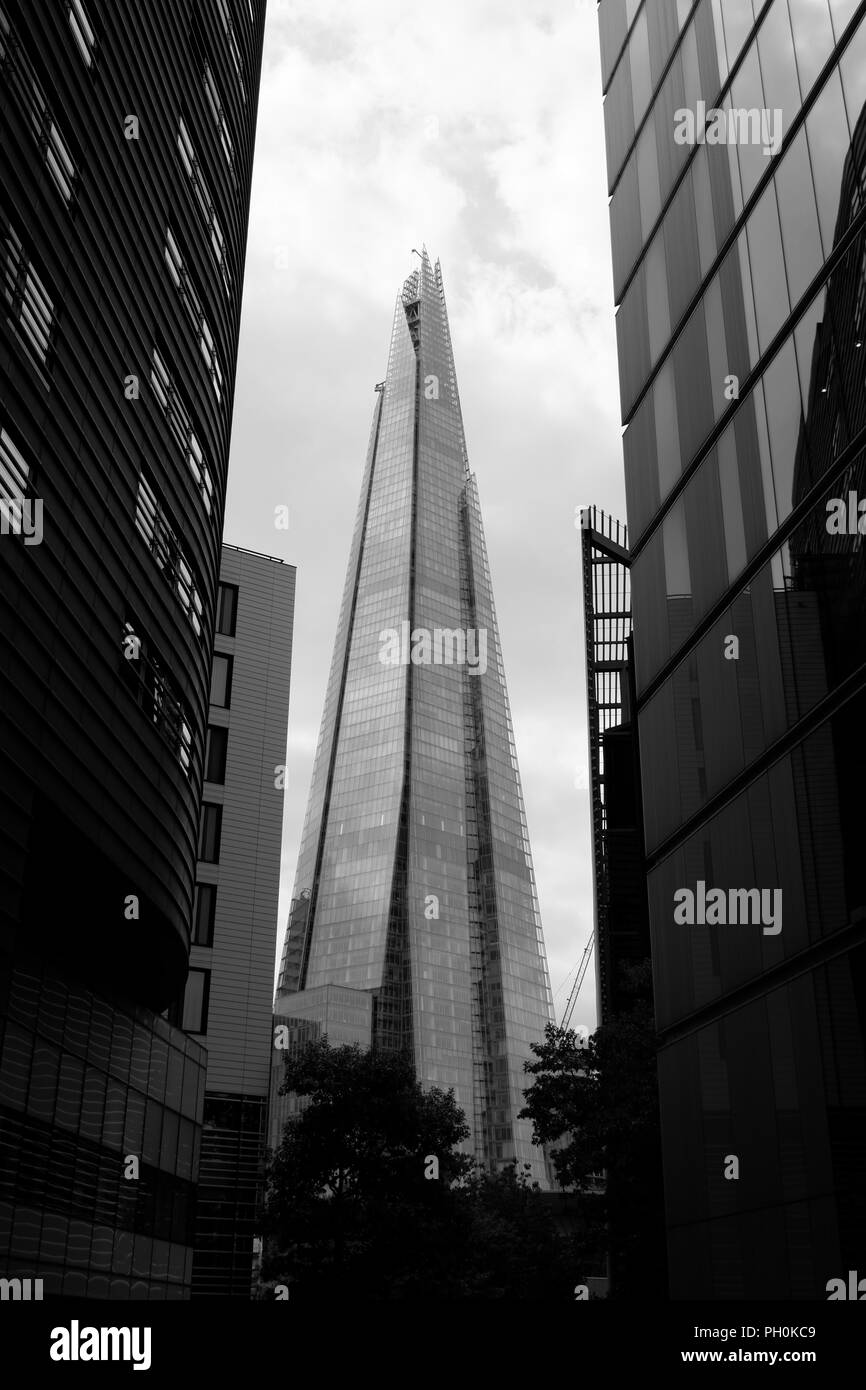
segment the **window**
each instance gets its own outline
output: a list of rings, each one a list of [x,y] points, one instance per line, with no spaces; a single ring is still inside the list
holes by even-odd
[[[15,94],[19,106],[27,118],[41,154],[65,202],[70,204],[76,177],[76,169],[67,145],[52,115],[42,87],[18,36],[14,34],[5,13],[0,7],[0,67],[11,91]]]
[[[213,479],[205,461],[202,448],[193,430],[189,413],[159,352],[155,347],[153,354],[153,366],[151,376],[151,383],[158,402],[165,414],[170,427],[183,453],[201,495],[208,517],[212,513],[214,494]]]
[[[222,806],[210,803],[204,802],[201,809],[198,852],[198,859],[204,862],[213,863],[218,863],[221,836]]]
[[[198,337],[199,347],[212,381],[218,402],[222,397],[223,374],[219,362],[212,333],[205,317],[201,302],[193,285],[186,265],[171,229],[167,227],[166,234],[165,259],[171,276],[185,304]]]
[[[188,975],[185,989],[181,1027],[185,1032],[206,1034],[211,971],[191,968]]]
[[[92,64],[95,47],[95,35],[86,13],[83,0],[68,0],[68,13],[70,26],[77,45],[85,63],[89,68]]]
[[[243,61],[238,46],[234,29],[234,25],[229,8],[228,0],[216,0],[217,6],[220,12],[232,59],[238,78],[244,103],[247,99],[243,75]]]
[[[204,86],[206,95],[213,114],[224,152],[231,171],[234,173],[234,146],[225,116],[221,100],[209,64],[205,63],[204,72]]]
[[[219,653],[215,653],[213,659],[210,696],[210,703],[216,706],[226,708],[230,707],[231,693],[233,658]]]
[[[130,682],[138,702],[175,754],[185,774],[189,777],[192,746],[192,732],[183,701],[176,692],[173,682],[161,657],[157,656],[151,644],[142,637],[140,624],[128,618],[123,627],[121,642],[121,660],[126,679]]]
[[[214,783],[223,784],[225,780],[227,754],[228,732],[227,728],[209,725],[207,730],[205,760],[205,779]]]
[[[238,586],[220,583],[218,588],[216,632],[231,637],[235,636],[238,596]]]
[[[190,563],[184,555],[179,539],[166,517],[163,505],[155,490],[146,477],[140,474],[136,511],[136,525],[157,564],[190,620],[195,634],[201,637],[203,608],[200,590]]]
[[[0,432],[0,519],[19,518],[20,506],[27,494],[29,471],[28,464],[4,428]]]
[[[205,181],[184,120],[181,118],[179,125],[178,146],[182,163],[195,196],[198,207],[206,228],[210,235],[211,250],[222,276],[227,293],[231,294],[232,283],[224,236],[216,215],[214,202]]]
[[[4,295],[10,310],[10,318],[39,362],[48,364],[54,320],[53,302],[48,294],[42,281],[25,255],[20,238],[9,224],[4,225],[2,247],[4,263],[3,280]]]
[[[196,945],[207,947],[212,946],[214,929],[217,885],[209,884],[196,884],[194,898],[192,942]]]

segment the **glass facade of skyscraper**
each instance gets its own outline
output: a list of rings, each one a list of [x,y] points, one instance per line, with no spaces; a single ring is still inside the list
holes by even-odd
[[[477,493],[468,467],[441,275],[425,253],[397,301],[386,380],[380,383],[317,754],[279,986],[286,993],[331,983],[374,993],[373,1045],[411,1050],[422,1083],[453,1088],[472,1128],[474,1154],[492,1167],[516,1157],[546,1183],[542,1153],[531,1145],[529,1122],[518,1120],[530,1043],[540,1039],[553,1010]]]
[[[866,702],[866,502],[866,5],[849,0],[603,0],[599,8],[630,547],[636,674],[657,1025],[673,1297],[825,1297],[826,1283],[863,1261],[866,1230],[866,872],[862,742]],[[675,921],[675,893],[762,890],[779,906],[775,921]],[[730,1155],[739,1158],[739,1179],[724,1177]]]

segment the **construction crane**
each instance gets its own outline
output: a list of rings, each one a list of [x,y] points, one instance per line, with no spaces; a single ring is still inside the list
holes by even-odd
[[[582,955],[573,987],[567,1001],[562,1020],[561,1027],[568,1028],[575,1008],[582,984],[588,968],[594,946],[594,931],[591,931]]]

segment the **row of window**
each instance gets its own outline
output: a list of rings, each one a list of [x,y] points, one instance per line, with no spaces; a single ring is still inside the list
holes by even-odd
[[[211,516],[214,493],[212,474],[205,460],[202,447],[193,429],[190,414],[159,351],[154,347],[151,381],[157,400],[178,443],[200,492],[207,515]]]
[[[18,232],[0,215],[0,253],[3,259],[2,272],[2,288],[9,318],[14,329],[37,364],[48,366],[54,323],[54,304],[43,282],[23,248]]]
[[[207,185],[189,133],[182,117],[179,122],[178,147],[182,163],[195,196],[197,205],[210,237],[211,249],[217,265],[221,272],[227,293],[231,295],[232,283],[225,239],[217,217],[214,202]]]
[[[66,204],[71,202],[76,172],[69,150],[52,116],[43,88],[4,10],[0,6],[0,73],[14,92],[31,125],[47,165]],[[31,355],[44,367],[48,366],[55,317],[53,301],[25,250],[16,229],[6,223],[3,241],[3,290],[12,323]],[[197,635],[201,634],[202,603],[199,584],[150,482],[140,477],[135,523],[179,599]],[[213,508],[213,481],[187,411],[159,352],[155,349],[151,384],[191,470],[209,516]],[[222,392],[222,373],[212,335],[170,229],[166,254],[169,267],[199,332],[199,344],[219,400]],[[223,234],[185,126],[181,120],[178,146],[211,238],[212,248],[228,291],[232,287]],[[94,33],[82,4],[75,2],[69,5],[70,24],[83,55],[90,66],[95,45]],[[10,502],[23,499],[27,466],[16,449],[16,468],[4,464],[3,497]]]
[[[216,0],[228,42],[230,52],[237,76],[242,96],[246,105],[247,99],[247,93],[244,78],[244,68],[243,59],[236,38],[233,21],[227,0]],[[251,9],[251,20],[253,18]]]
[[[189,618],[196,636],[201,636],[203,607],[199,584],[191,563],[185,556],[180,540],[168,520],[161,500],[145,474],[140,474],[136,511],[136,526],[168,583]]]
[[[96,37],[82,0],[65,0],[71,30],[84,62],[88,68],[93,65],[96,46]],[[216,0],[228,42],[233,64],[237,74],[244,102],[248,102],[244,78],[244,63],[237,41],[234,22],[227,0]],[[247,0],[251,23],[255,23],[254,11],[252,0]]]
[[[141,637],[137,625],[127,620],[123,632],[123,658],[125,671],[131,674],[139,701],[176,753],[185,773],[189,774],[192,737],[190,724],[183,701],[175,691],[165,663]],[[136,509],[136,525],[170,585],[176,591],[197,635],[201,635],[203,612],[202,600],[191,567],[148,479],[141,474]],[[0,511],[22,502],[27,495],[31,468],[5,427],[0,429]],[[233,635],[238,591],[234,586],[220,586],[220,607],[223,629],[230,624]],[[225,751],[220,762],[220,734],[227,734],[226,730],[216,730],[217,739],[207,754],[210,780],[224,780]],[[217,679],[217,694],[224,697],[219,703],[228,704],[231,686],[231,664]],[[222,591],[227,588],[231,591],[227,597]]]
[[[200,585],[191,562],[187,560],[180,541],[168,519],[162,502],[148,478],[143,472],[139,478],[136,512],[136,526],[168,583],[177,596],[197,636],[202,635],[203,606]],[[0,430],[0,508],[10,515],[14,524],[15,514],[10,508],[26,499],[30,477],[29,464],[6,429]]]
[[[36,362],[44,367],[48,367],[55,319],[53,301],[29,257],[25,253],[18,232],[4,219],[0,224],[3,295],[13,327]],[[190,414],[158,349],[154,348],[151,381],[155,395],[191,471],[209,517],[213,511],[214,488],[212,474],[192,425]],[[221,392],[222,376],[209,328],[204,324],[200,339],[201,351],[210,365],[217,395]]]
[[[150,642],[142,638],[139,624],[127,620],[123,626],[121,659],[126,677],[131,684],[140,705],[175,754],[185,774],[190,775],[192,744],[192,727],[183,701],[177,692],[167,667]]]
[[[4,11],[0,7],[0,78],[14,93],[31,126],[46,165],[67,207],[71,202],[78,173],[68,145],[52,115],[44,90]],[[137,624],[126,621],[123,632],[123,669],[134,687],[137,700],[175,752],[186,775],[191,769],[192,730],[183,704],[162,661],[140,635]],[[3,225],[3,291],[13,325],[38,363],[48,366],[54,322],[54,303],[13,227]],[[197,636],[202,632],[203,604],[193,570],[151,480],[140,474],[135,524],[189,617]],[[212,477],[186,408],[159,351],[155,348],[151,381],[156,396],[196,482],[208,516],[212,514],[214,493]],[[165,258],[171,276],[190,314],[218,402],[222,399],[223,375],[212,333],[171,227],[166,230]],[[232,288],[225,238],[186,125],[181,118],[178,136],[179,154],[210,239],[211,249],[229,295]],[[0,433],[0,501],[21,501],[26,493],[30,468],[4,428]],[[211,971],[190,970],[179,1024],[186,1032],[206,1033]],[[93,65],[97,39],[82,0],[67,0],[67,13],[73,38],[88,69]],[[204,88],[233,177],[235,172],[235,152],[224,109],[209,63],[204,65]],[[212,944],[216,897],[215,885],[196,885],[194,941],[205,946]],[[223,808],[204,804],[200,828],[199,859],[218,862]],[[212,725],[208,728],[204,776],[213,782],[224,782],[228,731]],[[211,702],[229,707],[233,658],[217,654],[212,675]],[[236,623],[237,587],[220,584],[216,631],[233,637]],[[243,98],[247,102],[242,60],[227,0],[217,1]],[[254,21],[252,0],[248,0],[250,19]]]
[[[225,238],[186,123],[180,118],[177,148],[209,237],[211,250],[229,295],[233,289]],[[210,374],[218,402],[222,399],[223,377],[212,333],[171,227],[167,227],[165,257],[169,272],[187,307],[198,337],[200,351]],[[203,495],[209,513],[213,489],[199,444],[183,411],[162,360],[158,361],[165,407],[195,475],[204,483]],[[179,1022],[184,1031],[206,1034],[211,971],[190,969]],[[212,945],[216,900],[216,885],[196,884],[192,939],[196,945]],[[235,150],[221,98],[209,63],[204,63],[204,91],[210,105],[230,171],[235,176]],[[198,860],[218,863],[223,807],[203,803],[200,823]],[[224,726],[207,726],[204,776],[207,781],[225,783],[228,731]],[[213,659],[210,702],[226,708],[230,706],[233,658],[216,652]],[[215,631],[231,637],[236,633],[237,586],[219,584]],[[244,101],[248,100],[243,78],[243,63],[226,0],[217,0]],[[254,20],[252,0],[248,0],[250,19]]]
[[[184,703],[175,690],[164,663],[141,637],[138,625],[127,621],[124,627],[124,668],[133,673],[139,700],[176,753],[185,772],[189,775],[192,734]],[[167,578],[179,595],[198,636],[201,632],[202,606],[189,567],[146,479],[141,476],[136,522]],[[205,779],[222,784],[225,778],[228,729],[209,725],[207,731],[205,757]],[[234,658],[215,652],[213,660],[210,703],[225,708],[230,706]],[[237,602],[237,587],[220,584],[219,591],[217,631],[234,636]],[[0,490],[5,486],[4,454],[0,451]],[[216,852],[211,862],[217,862],[219,839],[218,833],[215,840]],[[3,430],[0,440],[5,448],[6,434]],[[211,857],[199,852],[199,859]]]
[[[220,95],[213,77],[209,64],[205,63],[204,72],[204,89],[220,137],[220,141],[231,173],[234,179],[235,173],[235,157],[234,146]]]
[[[87,67],[92,67],[96,45],[95,33],[90,23],[82,0],[67,0],[68,17],[73,36],[83,59]]]
[[[141,704],[148,709],[161,732],[176,751],[184,771],[189,774],[192,735],[183,700],[176,693],[163,663],[141,637],[137,626],[128,621],[124,627],[124,666],[134,674]],[[146,479],[141,476],[136,522],[169,582],[178,593],[197,634],[201,634],[202,604],[189,567]],[[204,779],[220,784],[225,782],[228,730],[222,726],[207,725]],[[221,708],[230,708],[234,658],[220,653],[214,653],[211,678],[210,703]],[[234,635],[237,598],[237,587],[220,584],[217,632]],[[6,432],[0,435],[0,501],[8,485],[11,492],[14,457],[8,467],[5,462]],[[217,863],[218,853],[200,854],[198,858]],[[214,842],[218,851],[219,834]]]
[[[0,512],[7,512],[14,519],[14,512],[10,509],[9,504],[19,504],[25,499],[28,490],[29,466],[4,427],[0,431]]]
[[[837,70],[832,72],[797,136],[744,225],[728,259],[740,262],[744,293],[754,300],[756,339],[751,362],[732,362],[728,369],[743,376],[800,299],[858,208],[840,208],[840,198],[845,196],[852,137],[863,102],[863,57],[865,40],[862,32],[847,49]],[[765,160],[755,171],[753,146],[728,149],[701,146],[623,301],[616,321],[625,415],[653,369],[661,359],[684,311],[731,227],[767,166]],[[752,77],[757,85],[733,94],[733,102],[744,108],[760,107],[766,98],[751,64],[737,83]],[[713,194],[729,181],[734,195],[723,225],[713,207]],[[716,273],[718,284],[724,283],[726,260]],[[788,31],[791,66],[794,62],[792,42]],[[730,95],[723,108],[730,110]]]
[[[186,264],[171,228],[167,226],[166,233],[165,258],[169,273],[184,302],[198,338],[198,346],[212,382],[217,401],[221,403],[223,390],[223,375],[212,331],[205,315],[201,301],[194,286]]]
[[[703,0],[664,81],[636,143],[624,167],[611,201],[615,295],[619,303],[626,281],[685,164],[692,158],[692,148],[672,139],[674,109],[683,106],[693,111],[700,96],[713,103],[730,70],[723,53],[721,0]],[[783,110],[782,135],[786,135],[796,112],[800,109],[843,31],[847,17],[838,13],[839,0],[833,0],[833,20],[826,0],[778,0],[763,22],[722,105],[747,108],[764,106],[763,94],[755,94],[762,79],[776,95],[769,106]],[[734,197],[739,203],[733,215],[742,212],[741,192],[747,196],[769,163],[759,145],[742,144],[716,148],[716,157],[730,161]],[[727,217],[729,210],[718,204],[715,216]],[[718,45],[718,73],[711,54]],[[743,17],[751,32],[752,20],[744,9]],[[724,0],[725,29],[727,25],[728,0]],[[744,36],[740,30],[736,45],[741,48]],[[727,229],[719,223],[719,233],[722,240]],[[847,8],[851,0],[840,0]]]
[[[64,201],[68,205],[71,201],[77,174],[76,168],[67,144],[53,117],[42,86],[20,41],[4,10],[0,6],[0,79],[15,96],[31,127],[43,160],[47,166]]]
[[[189,975],[179,1020],[185,1031],[206,1034],[210,978],[210,971],[192,969]],[[205,947],[213,946],[217,886],[210,883],[197,883],[195,887],[192,933],[192,944]],[[222,806],[203,801],[200,818],[197,857],[200,862],[217,864],[219,860],[222,825]],[[228,742],[228,728],[209,724],[206,736],[204,780],[217,784],[225,783]],[[233,657],[215,652],[213,661],[210,703],[227,709],[231,696]],[[231,637],[235,636],[238,598],[238,586],[220,583],[217,600],[216,632]]]
[[[146,475],[140,475],[135,523],[171,587],[176,591],[197,636],[202,634],[203,603],[190,565]],[[188,772],[191,735],[182,700],[173,694],[161,660],[150,653],[131,622],[124,626],[124,645],[131,655],[124,658],[127,669],[135,671],[142,703],[152,707],[154,720],[176,748],[183,768]],[[28,463],[5,428],[0,428],[0,509],[23,501],[27,494],[30,472]],[[213,782],[224,783],[228,729],[208,726],[204,777]],[[231,696],[233,657],[215,653],[211,687],[211,703],[229,708]],[[218,597],[217,632],[231,636],[235,635],[238,587],[220,583]]]
[[[69,147],[51,113],[43,88],[5,12],[0,6],[0,77],[15,94],[31,125],[44,160],[67,206],[71,203],[77,172]],[[28,261],[24,260],[18,238],[7,259],[7,299],[11,300],[16,287],[16,269],[22,279],[17,292],[23,303],[13,307],[13,318],[25,317],[36,324],[31,343],[44,366],[46,361],[54,306]],[[181,118],[178,139],[180,155],[211,239],[211,247],[229,294],[232,284],[224,236],[185,123]],[[223,378],[212,334],[170,228],[167,232],[166,258],[171,275],[184,298],[199,335],[199,346],[214,384],[217,400],[221,400]],[[211,69],[205,64],[204,87],[230,168],[234,174],[234,147]],[[80,0],[69,0],[68,11],[73,34],[88,66],[92,64],[96,38]],[[241,77],[242,63],[225,0],[219,0],[232,54]]]

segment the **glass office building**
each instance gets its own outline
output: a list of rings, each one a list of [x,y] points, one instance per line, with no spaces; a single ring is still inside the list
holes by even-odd
[[[635,658],[673,1297],[825,1298],[827,1281],[862,1263],[866,1239],[866,873],[862,733],[866,719],[866,558],[857,508],[866,491],[866,342],[866,5],[847,0],[603,0],[599,8],[630,547]],[[732,924],[675,921],[675,893],[717,888],[743,907]],[[751,890],[765,891],[774,908],[757,920]],[[738,1179],[724,1178],[729,1155],[739,1157]]]
[[[281,969],[281,995],[332,983],[373,993],[373,1046],[409,1050],[422,1083],[453,1088],[472,1130],[472,1148],[479,1161],[493,1168],[516,1157],[546,1183],[543,1154],[532,1146],[530,1124],[517,1118],[526,1081],[522,1064],[554,1015],[475,480],[468,467],[440,268],[425,253],[397,299],[386,380],[379,386]]]
[[[325,1037],[333,1048],[353,1044],[368,1050],[372,1043],[373,994],[356,989],[328,984],[300,991],[293,995],[281,994],[273,1017],[274,1043],[271,1054],[270,1087],[268,1115],[268,1146],[274,1152],[280,1147],[287,1122],[304,1108],[307,1100],[293,1092],[280,1094],[285,1080],[286,1060],[296,1056],[309,1042]]]

